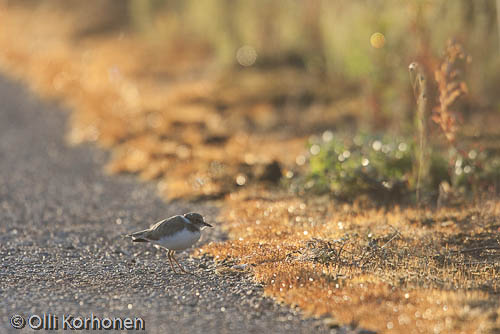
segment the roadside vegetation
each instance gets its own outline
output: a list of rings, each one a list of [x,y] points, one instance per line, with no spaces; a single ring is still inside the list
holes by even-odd
[[[221,207],[217,225],[229,233],[229,241],[207,244],[195,254],[212,257],[220,264],[216,274],[248,276],[264,285],[266,293],[280,302],[299,307],[306,315],[322,317],[330,326],[359,326],[380,332],[437,333],[497,333],[500,329],[499,277],[500,265],[500,213],[499,96],[500,67],[497,8],[494,1],[396,1],[221,1],[130,0],[126,1],[25,1],[0,5],[0,70],[27,83],[37,93],[60,102],[72,110],[67,140],[72,144],[90,141],[110,150],[109,173],[133,173],[143,180],[156,182],[160,193],[168,200],[212,201]]]

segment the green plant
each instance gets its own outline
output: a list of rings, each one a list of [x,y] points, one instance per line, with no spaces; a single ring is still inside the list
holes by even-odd
[[[304,184],[307,189],[322,193],[329,193],[341,199],[352,200],[361,195],[367,195],[376,200],[396,199],[403,202],[416,200],[415,191],[417,186],[418,172],[415,168],[420,150],[417,143],[408,138],[365,134],[350,136],[327,132],[326,139],[309,142],[309,170]],[[464,198],[476,196],[485,191],[497,191],[500,186],[500,157],[493,151],[472,149],[466,152],[459,152],[454,148],[434,146],[427,156],[428,174],[421,184],[421,199],[428,200],[437,199],[440,184],[446,182]]]
[[[450,171],[452,186],[463,193],[468,192],[478,193],[480,191],[495,191],[499,189],[500,181],[500,157],[492,151],[480,151],[473,149],[467,152],[461,152],[451,149],[448,153],[454,162]]]
[[[361,194],[367,194],[377,197],[381,195],[385,198],[389,196],[398,196],[409,191],[409,180],[412,176],[412,170],[415,146],[412,141],[400,138],[387,137],[360,134],[352,138],[341,136],[333,136],[327,141],[310,144],[310,172],[308,178],[308,185],[318,191],[328,191],[341,198],[351,199]]]

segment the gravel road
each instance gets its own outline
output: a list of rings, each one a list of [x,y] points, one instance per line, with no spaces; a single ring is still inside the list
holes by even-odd
[[[101,170],[107,158],[105,153],[87,145],[68,147],[64,141],[67,113],[53,104],[41,102],[18,84],[0,76],[0,333],[34,333],[27,323],[22,330],[14,329],[10,323],[11,316],[18,314],[27,319],[33,315],[51,314],[58,317],[60,333],[64,315],[88,317],[92,314],[99,318],[143,318],[147,333],[306,333],[331,331],[318,320],[303,320],[298,313],[262,296],[263,289],[247,277],[218,275],[212,262],[209,258],[191,259],[188,252],[178,254],[177,258],[188,270],[195,271],[199,277],[174,274],[169,265],[165,252],[143,244],[134,244],[121,235],[149,226],[159,219],[189,211],[197,211],[205,215],[208,222],[213,222],[216,212],[215,208],[178,202],[167,204],[157,197],[154,186],[137,182],[133,177],[105,175]],[[225,236],[215,228],[204,234],[202,242],[222,240]],[[351,332],[344,327],[337,332]],[[34,316],[32,326],[38,325]]]

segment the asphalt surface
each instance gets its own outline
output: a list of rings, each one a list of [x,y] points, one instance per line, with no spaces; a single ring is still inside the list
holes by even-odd
[[[216,210],[210,207],[179,202],[167,204],[157,197],[154,185],[139,183],[131,176],[109,176],[102,172],[107,158],[106,153],[87,145],[69,147],[64,141],[67,112],[53,104],[40,101],[20,85],[0,77],[0,333],[34,333],[27,323],[22,330],[12,328],[10,318],[17,314],[27,319],[34,315],[32,325],[38,325],[36,316],[50,314],[58,317],[60,333],[65,315],[105,318],[143,318],[147,333],[304,333],[332,331],[320,321],[311,319],[303,320],[297,312],[263,297],[263,289],[245,276],[216,274],[214,262],[207,258],[192,259],[187,251],[176,256],[188,270],[196,272],[197,276],[174,274],[169,265],[165,252],[144,244],[135,244],[123,238],[123,234],[145,228],[156,221],[171,215],[194,211],[204,214],[210,223],[216,215]],[[222,240],[224,236],[217,227],[203,234],[201,243]],[[351,332],[344,327],[336,332]]]

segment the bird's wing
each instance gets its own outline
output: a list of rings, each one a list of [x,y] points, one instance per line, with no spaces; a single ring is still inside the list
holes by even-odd
[[[160,221],[152,225],[147,229],[135,232],[127,235],[127,237],[150,239],[146,236],[148,236],[149,232],[158,228],[158,226],[162,224],[172,218],[174,217],[172,217]]]
[[[161,221],[155,224],[140,237],[146,238],[146,239],[155,241],[160,239],[166,235],[173,234],[184,229],[186,222],[189,223],[187,219],[182,216],[178,215]]]

